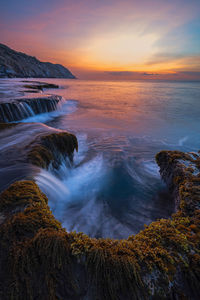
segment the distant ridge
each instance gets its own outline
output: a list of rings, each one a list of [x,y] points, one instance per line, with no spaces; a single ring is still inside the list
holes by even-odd
[[[15,77],[22,78],[67,78],[74,79],[76,78],[68,69],[63,66],[59,64],[55,64],[48,62],[41,62],[36,58],[20,52],[13,50],[4,44],[0,44],[0,78],[11,78]]]

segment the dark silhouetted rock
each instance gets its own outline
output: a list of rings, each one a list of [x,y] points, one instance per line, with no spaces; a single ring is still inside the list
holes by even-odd
[[[64,78],[75,79],[75,77],[68,69],[63,66],[59,64],[53,64],[49,62],[40,62],[39,60],[32,56],[27,55],[23,53],[13,50],[5,45],[0,44],[0,78],[11,78],[15,77],[24,78],[28,77],[31,78]]]

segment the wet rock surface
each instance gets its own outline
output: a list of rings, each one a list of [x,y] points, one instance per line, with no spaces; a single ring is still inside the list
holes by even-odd
[[[28,98],[24,97],[15,99],[3,100],[0,103],[0,122],[6,122],[4,123],[10,122],[19,121],[35,115],[38,114],[49,112],[56,110],[57,108],[58,103],[62,100],[61,96],[54,95],[50,96],[46,95],[43,95],[39,97],[34,97]]]
[[[28,91],[32,90],[34,92],[43,91],[45,89],[53,89],[51,88],[55,89],[59,88],[59,85],[54,84],[50,83],[41,82],[35,81],[25,80],[21,82],[26,83],[24,86],[24,88],[26,88],[30,90]]]
[[[200,158],[199,153],[190,152],[186,153],[179,151],[162,151],[156,155],[156,159],[159,166],[161,175],[164,180],[173,194],[175,201],[176,206],[176,210],[180,210],[182,203],[186,207],[196,209],[200,209]],[[188,191],[188,195],[186,203],[181,202],[183,197],[187,194],[185,191]]]
[[[72,134],[65,132],[56,132],[58,133],[53,133],[41,136],[34,141],[27,147],[31,149],[30,150],[27,155],[28,161],[34,165],[47,169],[51,163],[54,168],[58,168],[63,160],[64,160],[68,157],[72,162],[73,158],[73,154],[74,150],[78,151],[78,143],[76,137]]]
[[[47,169],[51,163],[55,168],[61,162],[68,158],[72,160],[73,156],[73,152],[77,147],[77,141],[75,136],[65,131],[63,131],[38,123],[0,123],[0,138],[1,142],[0,149],[0,163],[1,167],[0,172],[0,192],[16,180],[31,179],[39,172],[41,166],[42,167]],[[14,139],[15,143],[12,143]]]

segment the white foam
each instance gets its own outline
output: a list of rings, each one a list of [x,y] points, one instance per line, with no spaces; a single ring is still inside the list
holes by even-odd
[[[96,209],[92,204],[96,199],[96,195],[101,189],[104,182],[105,167],[103,157],[101,154],[98,155],[86,162],[81,163],[85,157],[85,154],[87,150],[86,142],[87,136],[85,135],[78,135],[79,145],[79,152],[75,154],[73,168],[69,163],[63,162],[58,170],[54,170],[50,168],[48,171],[41,169],[39,174],[35,178],[36,182],[40,188],[48,197],[50,206],[53,210],[55,215],[59,220],[64,222],[67,217],[76,218],[76,216],[73,217],[66,215],[66,211],[69,206],[79,203],[80,207],[84,206],[88,207],[90,206]],[[85,219],[87,215],[83,215],[83,219]]]
[[[157,164],[153,161],[144,161],[143,163],[145,171],[151,176],[158,177],[160,177],[159,170],[159,168]]]
[[[188,136],[186,136],[184,137],[180,139],[179,138],[178,144],[179,146],[183,146],[184,143],[188,140]]]
[[[52,209],[55,210],[56,217],[60,218],[62,214],[62,211],[68,199],[67,194],[68,196],[69,192],[67,186],[60,180],[55,176],[48,171],[41,169],[39,175],[38,173],[35,177],[36,182],[42,191],[44,193],[45,193],[49,200],[49,203]]]

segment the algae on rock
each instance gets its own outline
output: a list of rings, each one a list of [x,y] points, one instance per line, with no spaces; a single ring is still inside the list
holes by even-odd
[[[72,159],[74,150],[78,151],[78,144],[76,136],[67,132],[55,132],[57,133],[53,133],[41,136],[39,138],[36,142],[34,140],[34,146],[33,144],[32,148],[30,144],[31,149],[28,153],[27,157],[29,162],[37,166],[47,169],[51,162],[54,168],[58,168],[62,161],[62,159],[68,157],[71,161]]]
[[[2,244],[0,251],[0,296],[4,295],[4,299],[87,299],[91,300],[98,299],[128,300],[141,299],[189,299],[196,300],[200,298],[199,284],[200,280],[200,224],[199,195],[200,179],[199,174],[195,168],[199,169],[199,156],[195,158],[191,155],[167,151],[157,155],[157,161],[161,169],[161,173],[178,199],[177,212],[169,219],[162,219],[152,223],[135,236],[130,236],[127,240],[99,239],[91,238],[84,234],[75,232],[69,233],[64,230],[51,213],[47,203],[47,198],[40,191],[36,184],[32,181],[16,182],[0,195],[0,212],[5,214],[4,222],[0,227],[0,237]],[[14,208],[20,206],[22,210],[14,212]],[[60,150],[65,144],[59,144]],[[194,163],[192,172],[191,167],[190,163]],[[51,137],[47,142],[51,141]]]

